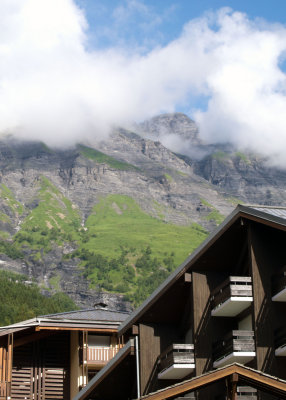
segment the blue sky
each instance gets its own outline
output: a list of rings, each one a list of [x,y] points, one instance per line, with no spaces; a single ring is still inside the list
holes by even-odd
[[[76,0],[76,2],[84,11],[89,25],[88,34],[90,48],[105,48],[120,45],[122,46],[127,45],[142,46],[142,49],[149,49],[157,45],[164,45],[180,35],[183,27],[186,23],[195,18],[201,17],[205,12],[218,10],[223,7],[230,7],[235,11],[239,11],[247,14],[250,19],[262,18],[270,22],[286,23],[286,0],[176,0]],[[117,13],[120,8],[125,14],[120,20]]]
[[[242,148],[253,149],[271,157],[273,162],[286,167],[285,149],[286,145],[286,20],[286,0],[228,0],[120,0],[0,0],[0,131],[31,139],[40,139],[51,145],[65,145],[84,140],[92,141],[104,138],[113,126],[132,127],[132,123],[139,122],[161,113],[183,111],[195,120],[199,127],[201,137],[210,143],[231,142]]]
[[[171,0],[100,0],[76,0],[76,2],[84,11],[89,27],[87,31],[89,50],[121,47],[130,50],[135,49],[143,54],[159,46],[165,46],[182,34],[183,27],[190,21],[196,18],[200,18],[207,13],[216,11],[224,7],[228,7],[235,11],[246,13],[250,20],[263,19],[271,23],[286,23],[286,0],[276,0],[272,1],[266,0],[181,0],[177,1]],[[183,99],[176,104],[175,110],[188,113],[195,107],[205,111],[208,106],[209,96],[200,94],[196,96],[189,96],[187,100]]]

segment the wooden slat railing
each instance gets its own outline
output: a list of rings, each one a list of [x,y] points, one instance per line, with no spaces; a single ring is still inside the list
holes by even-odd
[[[87,351],[87,363],[90,364],[104,364],[111,360],[117,353],[120,349],[117,347],[96,347],[88,346]]]
[[[223,338],[215,343],[213,347],[213,357],[216,361],[224,357],[233,352],[255,352],[254,331],[238,330],[234,330],[229,333]]]
[[[167,348],[160,356],[159,361],[159,370],[163,370],[175,364],[194,364],[194,345],[192,344],[173,344]]]
[[[230,276],[220,285],[216,289],[212,291],[211,295],[212,305],[212,309],[223,303],[231,297],[252,297],[252,281],[251,277]]]
[[[257,389],[247,386],[238,386],[237,389],[237,400],[257,400]]]

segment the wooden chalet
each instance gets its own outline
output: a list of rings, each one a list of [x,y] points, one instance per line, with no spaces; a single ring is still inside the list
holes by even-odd
[[[121,347],[117,334],[118,326],[126,319],[129,314],[125,312],[113,311],[107,308],[105,304],[100,303],[93,308],[84,310],[45,315],[5,327],[0,327],[0,400],[21,400],[30,399],[39,400],[72,399],[87,383],[95,375],[114,357]]]
[[[246,400],[286,398],[286,309],[286,208],[278,207],[246,206],[239,205],[233,212],[151,296],[120,325],[118,332],[120,343],[126,343],[114,358],[75,396],[74,400],[95,399],[101,400],[146,398],[155,399],[242,399]]]

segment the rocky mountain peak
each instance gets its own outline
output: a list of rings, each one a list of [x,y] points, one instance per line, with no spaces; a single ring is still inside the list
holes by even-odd
[[[186,115],[185,114],[176,112],[177,113],[171,113],[161,114],[143,122],[137,125],[137,130],[144,136],[146,136],[154,140],[160,140],[166,136],[175,135],[180,138],[186,141],[189,141],[193,144],[201,144],[198,133],[198,128],[195,122]]]
[[[196,123],[182,113],[160,115],[142,123],[131,131],[121,128],[116,129],[104,142],[89,144],[81,144],[65,150],[51,149],[42,143],[0,139],[0,250],[0,268],[22,273],[53,292],[61,290],[69,295],[81,307],[88,307],[95,303],[104,303],[116,310],[130,309],[125,303],[126,298],[139,301],[153,289],[152,285],[165,277],[177,264],[180,252],[187,256],[203,237],[217,226],[238,202],[283,205],[286,200],[286,171],[267,166],[267,160],[236,148],[230,144],[210,145],[200,142]],[[167,146],[171,139],[188,152],[182,155],[171,146]],[[171,242],[169,248],[161,237],[162,231]],[[160,255],[161,265],[158,269],[152,263]],[[144,260],[148,263],[146,272],[142,266]],[[150,244],[152,256],[145,249]],[[187,244],[181,245],[186,238]]]

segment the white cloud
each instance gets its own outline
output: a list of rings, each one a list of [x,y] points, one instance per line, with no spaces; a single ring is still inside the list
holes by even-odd
[[[210,142],[229,141],[270,155],[285,165],[283,150],[286,144],[286,85],[285,74],[278,66],[285,55],[286,45],[286,28],[277,24],[268,24],[264,21],[249,21],[246,15],[225,9],[193,21],[186,25],[180,37],[163,47],[156,47],[147,53],[141,54],[131,49],[114,48],[104,51],[88,51],[85,46],[87,24],[83,12],[70,0],[1,0],[0,8],[0,132],[14,132],[21,137],[38,138],[52,145],[71,144],[87,137],[104,135],[112,124],[126,124],[134,120],[142,120],[164,111],[173,111],[177,105],[193,97],[204,95],[209,97],[207,110],[194,110],[193,115],[200,125],[201,135]],[[135,7],[138,13],[143,2],[129,1],[129,11]]]

